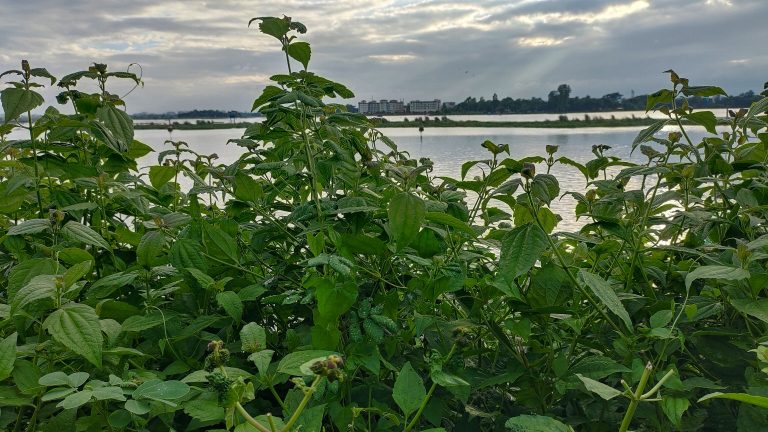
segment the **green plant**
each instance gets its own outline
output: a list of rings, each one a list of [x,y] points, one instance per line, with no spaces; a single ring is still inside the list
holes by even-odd
[[[509,145],[484,141],[489,158],[462,164],[458,178],[434,177],[432,161],[412,159],[363,117],[332,101],[353,96],[347,87],[310,72],[311,46],[297,39],[307,28],[287,17],[255,17],[261,32],[277,39],[285,55],[288,73],[275,75],[252,106],[266,117],[229,143],[242,155],[233,165],[216,164],[217,156],[198,154],[182,142],[168,141],[155,166],[139,167],[135,160],[153,150],[136,140],[121,98],[107,90],[114,79],[142,80],[131,72],[111,72],[101,63],[61,78],[59,103],[71,103],[75,114],[63,114],[51,106],[34,122],[30,113],[44,103],[34,78],[55,79],[43,69],[22,68],[2,74],[22,77],[0,93],[6,121],[0,129],[0,337],[0,427],[12,430],[337,430],[341,431],[542,430],[759,430],[766,425],[766,411],[737,401],[761,401],[768,389],[761,363],[749,351],[763,342],[768,320],[766,292],[767,98],[724,119],[687,107],[686,98],[724,94],[719,87],[697,87],[670,71],[671,88],[650,95],[647,109],[658,108],[668,116],[643,130],[633,144],[648,160],[640,165],[609,154],[607,146],[593,146],[594,160],[582,163],[557,155],[558,147],[546,148],[547,157],[511,158]],[[578,232],[556,231],[561,218],[549,204],[567,193],[577,201],[574,215],[585,222]],[[584,174],[586,191],[562,191],[550,167],[565,164]],[[687,129],[692,122],[709,133],[696,143]],[[81,80],[93,80],[99,91],[87,94],[78,90]],[[28,129],[29,139],[7,139],[16,128]]]

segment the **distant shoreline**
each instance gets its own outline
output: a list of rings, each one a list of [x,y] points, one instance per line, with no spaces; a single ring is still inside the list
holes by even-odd
[[[489,121],[467,120],[439,120],[383,121],[376,119],[372,119],[373,124],[379,128],[417,128],[421,127],[428,128],[480,127],[487,128],[578,128],[597,127],[639,127],[651,125],[659,119],[645,118],[606,119],[600,118],[587,120],[576,118],[564,120],[516,121]],[[246,128],[254,123],[248,122],[240,122],[236,123],[178,123],[173,125],[173,130],[202,130]],[[134,124],[134,129],[144,130],[159,129],[167,129],[169,125],[160,123],[153,123],[149,124]]]

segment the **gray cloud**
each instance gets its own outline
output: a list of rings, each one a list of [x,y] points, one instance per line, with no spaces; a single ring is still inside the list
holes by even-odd
[[[0,37],[0,69],[16,68],[23,57],[59,76],[83,68],[93,61],[108,63],[112,69],[125,69],[131,62],[141,63],[147,85],[129,96],[128,111],[160,111],[198,108],[247,109],[271,74],[284,72],[284,59],[276,41],[245,25],[250,17],[286,14],[310,27],[306,38],[314,48],[311,70],[347,85],[361,98],[437,98],[460,101],[469,96],[543,97],[560,83],[570,83],[574,95],[600,96],[615,91],[645,93],[667,85],[662,71],[672,67],[695,83],[720,85],[732,93],[758,89],[768,78],[768,55],[760,46],[768,37],[763,17],[768,16],[768,3],[763,0],[529,0],[507,1],[497,0],[449,1],[436,0],[332,1],[328,0],[275,2],[236,0],[205,1],[75,0],[64,3],[57,0],[0,0],[4,18]]]

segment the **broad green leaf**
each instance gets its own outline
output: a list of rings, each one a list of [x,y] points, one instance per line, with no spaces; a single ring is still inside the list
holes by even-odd
[[[121,272],[103,277],[92,284],[88,289],[88,298],[100,299],[110,296],[113,292],[119,288],[130,285],[138,276],[138,274],[134,272],[126,273]]]
[[[506,234],[501,242],[501,250],[499,262],[499,274],[509,283],[519,276],[528,272],[534,265],[543,252],[548,248],[547,234],[537,225],[530,223],[515,228]]]
[[[630,372],[631,370],[612,359],[608,357],[597,355],[582,358],[578,363],[570,367],[570,372],[577,375],[581,375],[595,380],[604,378],[612,374],[619,372]]]
[[[45,375],[39,378],[38,382],[40,385],[48,387],[70,385],[69,378],[67,374],[61,371],[56,371]]]
[[[684,86],[682,89],[683,94],[687,96],[709,97],[718,95],[727,96],[727,94],[721,87],[715,86]]]
[[[40,399],[45,402],[64,398],[78,391],[76,388],[66,387],[59,387],[61,388],[56,388],[49,391],[44,394]]]
[[[265,34],[270,35],[281,41],[283,37],[290,29],[290,22],[288,19],[273,17],[257,17],[250,20],[248,24],[249,26],[254,21],[258,20],[260,21],[258,25],[261,32]]]
[[[511,418],[504,424],[506,428],[513,432],[573,432],[572,428],[555,419],[548,417],[536,415],[523,415]]]
[[[326,283],[318,283],[316,289],[315,294],[318,304],[318,311],[321,316],[330,320],[334,320],[349,310],[357,298],[358,294],[357,286],[354,282],[340,283],[335,283],[331,280]]]
[[[160,265],[164,262],[164,252],[163,250],[166,242],[163,234],[159,231],[147,231],[142,237],[136,250],[136,262],[140,265],[146,268],[150,268],[155,266]]]
[[[135,399],[148,399],[160,401],[166,401],[178,399],[184,397],[190,391],[190,387],[186,383],[176,380],[163,381],[161,380],[150,380],[143,383],[134,390],[132,396]]]
[[[113,428],[122,429],[126,427],[131,423],[132,419],[131,414],[127,410],[123,409],[119,409],[110,413],[108,420],[109,425]]]
[[[273,98],[284,93],[286,91],[276,86],[269,86],[265,87],[262,93],[254,102],[252,107],[252,111],[255,111],[263,105],[270,101]]]
[[[99,387],[92,389],[93,397],[97,400],[110,400],[125,401],[126,399],[123,392],[121,387],[115,386],[106,386],[104,387]]]
[[[426,396],[426,390],[422,378],[414,369],[409,362],[406,362],[400,371],[394,384],[392,396],[397,404],[407,417],[418,409]]]
[[[240,336],[242,348],[244,351],[253,353],[266,348],[266,342],[267,342],[265,329],[260,325],[251,321],[240,329]]]
[[[440,212],[427,212],[425,215],[425,219],[429,221],[434,222],[445,225],[463,232],[473,237],[476,237],[477,233],[466,223],[461,220],[450,215],[446,213]]]
[[[190,416],[202,422],[208,422],[225,419],[225,409],[219,405],[217,400],[197,399],[184,404],[184,412]]]
[[[260,375],[265,375],[268,370],[271,361],[274,354],[273,350],[266,349],[251,354],[247,359],[251,361],[255,364]]]
[[[417,235],[425,218],[426,208],[423,200],[415,195],[405,192],[395,195],[390,201],[388,207],[389,226],[391,234],[397,245],[398,250],[401,250],[410,244]]]
[[[305,70],[308,66],[308,63],[311,57],[311,49],[309,44],[305,42],[293,42],[288,45],[287,50],[288,55],[293,58],[300,62],[304,67]]]
[[[550,174],[537,174],[534,178],[531,184],[531,191],[532,195],[547,203],[549,203],[559,195],[560,190],[559,183],[556,178],[556,177]]]
[[[632,151],[634,151],[637,146],[641,144],[651,140],[657,132],[659,132],[667,124],[669,120],[660,120],[655,122],[650,126],[640,131],[640,132],[634,140],[632,144]]]
[[[442,370],[434,370],[430,375],[432,381],[443,387],[470,386],[470,384],[466,381],[460,377],[446,372]]]
[[[54,312],[45,319],[43,325],[55,340],[65,347],[82,356],[97,367],[101,367],[103,338],[98,317],[91,306],[75,303],[69,303]]]
[[[692,122],[705,127],[705,128],[709,133],[716,134],[717,119],[714,114],[710,111],[699,111],[687,115],[684,117]]]
[[[667,417],[674,425],[679,427],[684,413],[690,405],[690,403],[687,398],[674,397],[666,395],[662,397],[661,407]]]
[[[220,228],[209,225],[204,226],[204,244],[207,249],[208,254],[220,260],[228,260],[235,263],[239,262],[237,245],[234,239]]]
[[[125,402],[124,408],[128,411],[134,414],[139,415],[143,415],[148,413],[151,409],[150,405],[146,401],[136,400],[131,399]]]
[[[613,398],[622,394],[622,392],[614,388],[592,379],[584,376],[580,374],[575,374],[582,382],[586,388],[588,390],[596,394],[605,400],[609,400]]]
[[[301,370],[301,365],[313,359],[324,358],[330,355],[337,354],[336,352],[324,350],[306,350],[304,351],[296,351],[288,354],[279,362],[277,370],[278,372],[294,376],[303,376],[304,374]]]
[[[690,290],[691,284],[698,279],[714,279],[737,280],[749,278],[750,274],[747,270],[740,268],[726,266],[712,265],[698,267],[686,275],[685,280],[686,291]]]
[[[239,171],[235,174],[234,193],[237,198],[244,201],[257,202],[262,198],[264,194],[261,185],[249,175]]]
[[[745,125],[756,116],[768,111],[768,97],[765,97],[753,103],[752,103],[745,117],[740,122]]]
[[[758,300],[744,299],[731,299],[730,302],[733,307],[740,312],[757,318],[766,323],[768,323],[768,298],[763,298]]]
[[[122,323],[121,328],[123,332],[138,332],[152,328],[162,324],[167,321],[167,318],[162,314],[158,312],[154,312],[145,316],[135,315],[128,318]]]
[[[674,314],[672,310],[662,310],[653,314],[650,318],[650,324],[651,328],[659,328],[664,327],[671,322]]]
[[[20,88],[9,87],[0,92],[0,100],[2,104],[4,115],[4,121],[7,123],[17,118],[22,114],[32,110],[44,103],[44,98],[39,94],[33,91]]]
[[[671,90],[663,89],[658,91],[647,96],[646,107],[646,112],[657,107],[658,105],[663,104],[671,104],[673,100],[674,94]]]
[[[35,277],[41,275],[51,275],[56,274],[59,264],[48,258],[32,258],[21,262],[10,270],[7,280],[7,298],[12,300],[18,291],[27,284]]]
[[[90,376],[90,374],[86,372],[76,372],[68,375],[67,378],[67,385],[74,388],[78,388],[86,382]]]
[[[149,174],[150,182],[155,189],[158,189],[169,181],[175,177],[177,172],[175,167],[169,166],[160,165],[158,166],[151,166],[149,170]]]
[[[51,224],[50,220],[46,219],[31,219],[23,222],[10,228],[7,233],[9,235],[23,235],[34,234],[39,233],[45,231],[49,231],[51,228]]]
[[[237,322],[239,322],[242,318],[244,309],[243,302],[235,292],[231,291],[225,291],[217,294],[216,296],[216,300],[219,306],[223,308],[225,312]]]
[[[63,282],[64,288],[68,288],[76,282],[80,281],[83,277],[89,274],[93,263],[93,261],[89,260],[87,261],[83,261],[67,269],[63,276]]]
[[[629,315],[613,289],[609,283],[605,279],[586,270],[582,269],[578,272],[581,280],[600,300],[607,308],[621,319],[629,330],[633,330],[633,325]]]
[[[57,406],[62,408],[66,410],[70,409],[74,409],[79,407],[89,402],[93,396],[93,392],[90,390],[83,390],[68,396],[57,405]]]
[[[111,131],[114,138],[120,143],[121,147],[127,151],[133,141],[134,133],[133,122],[129,115],[125,112],[111,105],[106,105],[101,107],[97,110],[96,117],[103,123],[105,127]]]
[[[28,305],[41,300],[48,300],[53,298],[56,292],[56,276],[50,275],[41,275],[34,277],[24,286],[17,292],[11,300],[11,315],[15,315],[16,311],[24,308]]]
[[[0,342],[0,382],[10,376],[16,359],[16,343],[18,334],[15,332],[1,341]]]
[[[768,397],[752,395],[744,393],[727,393],[715,392],[704,396],[697,401],[702,402],[711,399],[727,399],[734,400],[746,403],[768,409]]]
[[[82,242],[96,247],[100,247],[104,249],[111,250],[109,245],[102,236],[91,228],[75,221],[68,221],[61,231],[62,235],[70,240]]]

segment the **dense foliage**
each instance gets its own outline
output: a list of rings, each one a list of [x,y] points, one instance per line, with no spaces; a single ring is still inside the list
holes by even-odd
[[[180,430],[339,431],[512,430],[516,431],[763,430],[768,426],[765,331],[768,325],[767,124],[768,98],[719,121],[711,112],[689,110],[685,97],[724,94],[718,87],[695,87],[670,70],[671,86],[648,99],[648,109],[661,105],[668,117],[643,130],[634,143],[648,161],[638,165],[605,155],[606,146],[594,146],[595,158],[584,165],[557,155],[557,147],[547,147],[548,157],[510,158],[508,145],[484,141],[489,158],[463,164],[460,178],[432,177],[430,160],[413,160],[362,117],[324,99],[353,97],[346,87],[307,71],[311,46],[294,38],[307,29],[288,18],[255,18],[261,32],[278,39],[286,56],[288,73],[276,75],[252,106],[267,118],[231,142],[244,154],[228,167],[175,141],[158,154],[158,164],[140,168],[135,161],[152,150],[134,139],[132,124],[109,86],[116,79],[141,80],[129,72],[111,72],[101,63],[59,79],[60,103],[72,104],[75,114],[64,114],[52,106],[34,123],[29,112],[45,103],[35,88],[57,81],[45,70],[26,64],[2,75],[15,79],[0,95],[7,122],[1,126],[0,210],[0,428],[16,431],[157,431]],[[561,232],[549,204],[565,193],[577,198],[575,214],[585,225],[577,232]],[[586,192],[562,191],[549,169],[565,163],[584,173]],[[682,121],[700,124],[711,134],[699,142],[691,142]],[[13,129],[28,129],[29,139],[9,140]],[[95,94],[77,90],[86,79],[97,85]]]

